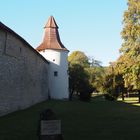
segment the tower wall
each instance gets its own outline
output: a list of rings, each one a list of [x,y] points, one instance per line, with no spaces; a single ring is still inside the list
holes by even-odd
[[[67,59],[68,51],[56,50],[47,49],[45,50],[40,52],[40,54],[41,54],[50,62],[49,69],[49,93],[51,98],[54,99],[68,99],[69,94],[68,85],[68,64]]]

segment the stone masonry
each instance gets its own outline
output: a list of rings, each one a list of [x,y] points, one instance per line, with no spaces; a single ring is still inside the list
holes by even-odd
[[[35,50],[22,38],[13,31],[1,23],[0,24],[0,116],[4,115],[11,112],[24,109],[28,107],[44,100],[48,99],[48,67],[49,63]]]

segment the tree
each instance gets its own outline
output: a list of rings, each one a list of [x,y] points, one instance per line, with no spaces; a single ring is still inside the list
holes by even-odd
[[[121,55],[117,62],[117,67],[119,68],[119,72],[123,75],[124,83],[125,87],[132,90],[136,90],[139,92],[139,96],[140,94],[140,56],[140,1],[138,0],[128,0],[128,8],[124,13],[124,19],[123,21],[124,27],[121,33],[123,41],[121,49],[120,48]],[[139,100],[140,102],[140,97]]]
[[[69,82],[70,94],[69,99],[72,100],[72,97],[75,92],[78,95],[80,95],[80,99],[85,100],[89,100],[91,95],[92,89],[92,87],[89,82],[89,78],[88,74],[85,70],[84,67],[79,64],[73,64],[69,65]]]
[[[89,81],[89,76],[87,70],[86,72],[86,68],[89,68],[90,66],[90,62],[89,64],[88,58],[83,52],[79,51],[75,51],[68,57],[69,67],[69,84],[70,94],[69,99],[72,100],[72,97],[74,93],[78,94],[80,95],[80,99],[84,100],[88,100],[90,98],[92,90],[92,87]]]
[[[92,86],[94,90],[94,91],[99,92],[103,92],[103,85],[104,81],[105,71],[104,67],[99,66],[95,65],[97,66],[93,66],[89,68],[86,68],[87,71],[89,75],[89,81]]]
[[[68,58],[68,62],[71,64],[78,64],[84,67],[89,67],[90,65],[88,57],[86,56],[84,52],[78,51],[74,51]]]
[[[126,93],[126,89],[124,85],[124,79],[122,73],[119,72],[120,69],[119,68],[117,64],[117,62],[112,62],[114,63],[110,63],[108,74],[108,76],[110,76],[112,83],[111,81],[112,89],[112,93],[114,97],[118,97],[121,93],[122,97],[122,100],[124,100],[124,93]]]
[[[73,93],[79,93],[80,99],[85,100],[89,100],[90,97],[92,92],[96,90],[96,91],[101,92],[103,91],[103,83],[104,69],[101,65],[101,62],[97,60],[96,60],[91,57],[90,58],[86,56],[83,52],[79,51],[75,51],[68,57],[69,65],[69,79],[70,95],[70,99],[72,99]]]
[[[88,58],[88,62],[89,60],[90,67],[101,67],[102,62],[98,60],[94,59],[95,58],[91,56],[89,57]]]

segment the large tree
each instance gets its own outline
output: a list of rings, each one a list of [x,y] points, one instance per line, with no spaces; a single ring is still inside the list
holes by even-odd
[[[132,90],[136,90],[140,92],[140,53],[140,1],[138,0],[128,0],[128,8],[124,13],[124,18],[123,23],[124,27],[121,33],[123,41],[121,49],[120,48],[121,55],[117,62],[117,64],[118,72],[123,75],[125,87]]]
[[[72,97],[74,93],[77,95],[79,95],[80,99],[85,100],[89,100],[90,98],[90,97],[92,90],[92,86],[90,84],[89,80],[89,76],[87,72],[84,68],[84,67],[78,64],[73,64],[69,66],[69,82],[70,94],[69,99],[72,100]]]
[[[126,93],[126,88],[124,86],[124,82],[123,75],[120,73],[119,72],[120,68],[119,70],[117,62],[114,62],[110,63],[110,66],[106,68],[105,78],[104,82],[104,86],[103,88],[105,93],[109,93],[112,97],[116,98],[121,94],[122,96],[123,101],[124,99],[124,93]]]
[[[90,67],[90,65],[88,59],[88,58],[83,52],[79,51],[75,51],[68,57],[69,67],[69,84],[70,94],[69,99],[72,100],[72,97],[75,92],[78,96],[79,94],[80,99],[85,100],[91,99],[90,98],[90,97],[92,90],[92,86],[90,85],[88,71],[87,73],[86,68]]]
[[[68,57],[69,65],[69,81],[70,95],[70,99],[72,99],[73,93],[79,93],[81,99],[89,99],[92,91],[95,90],[99,92],[102,92],[103,90],[103,83],[104,73],[104,69],[101,65],[100,66],[101,62],[92,58],[87,57],[84,52],[79,51],[75,51],[71,53],[72,54]]]

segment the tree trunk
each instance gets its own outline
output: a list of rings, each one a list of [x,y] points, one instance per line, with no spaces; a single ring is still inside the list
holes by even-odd
[[[71,90],[69,94],[69,101],[72,101],[73,95],[73,90]]]
[[[122,99],[124,102],[124,93],[122,91]]]

